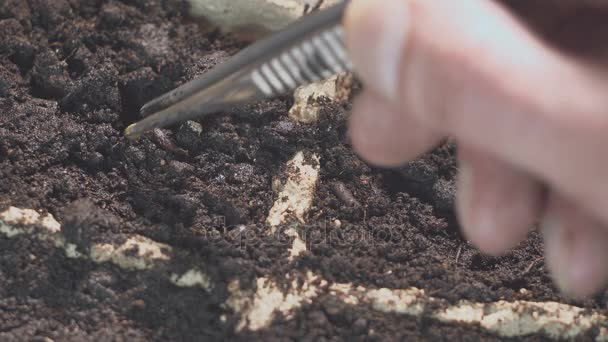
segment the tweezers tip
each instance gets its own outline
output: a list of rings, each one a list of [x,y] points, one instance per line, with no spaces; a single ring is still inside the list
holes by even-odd
[[[136,140],[141,136],[141,132],[137,132],[137,123],[135,123],[130,125],[125,129],[124,134],[126,138],[132,141]]]

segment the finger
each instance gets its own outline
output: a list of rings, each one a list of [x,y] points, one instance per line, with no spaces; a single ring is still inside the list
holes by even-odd
[[[602,157],[608,142],[608,115],[604,114],[608,106],[608,83],[598,74],[553,51],[533,36],[494,1],[482,0],[453,1],[435,0],[353,0],[346,13],[345,24],[347,41],[357,72],[367,88],[375,91],[397,107],[418,118],[421,123],[453,137],[460,142],[484,151],[546,181],[554,188],[579,201],[608,223],[608,211],[604,207],[608,200],[608,158]]]
[[[404,115],[390,106],[386,101],[367,90],[356,100],[350,121],[350,133],[353,146],[359,155],[368,162],[382,167],[397,167],[408,161],[417,157],[439,143],[440,136],[420,124],[413,118]]]
[[[461,226],[466,237],[483,252],[494,255],[499,255],[514,247],[525,238],[535,223],[539,220],[544,202],[543,188],[531,176],[479,151],[461,146],[459,150],[460,165],[456,209]]]
[[[556,283],[564,293],[577,297],[583,297],[592,295],[602,289],[608,279],[608,230],[602,225],[579,210],[574,203],[565,200],[554,194],[550,198],[545,217],[542,224],[542,229],[545,242],[545,255],[546,263]]]

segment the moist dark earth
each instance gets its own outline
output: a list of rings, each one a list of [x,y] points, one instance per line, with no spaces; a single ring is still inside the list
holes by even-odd
[[[539,235],[533,231],[525,242],[502,258],[484,257],[461,237],[452,209],[457,165],[454,146],[448,141],[418,160],[396,170],[381,170],[368,166],[352,152],[346,131],[350,105],[323,102],[320,122],[309,126],[291,121],[286,115],[293,101],[291,96],[239,108],[150,134],[133,143],[122,137],[122,129],[139,118],[138,109],[145,102],[208,70],[247,45],[236,37],[204,27],[187,17],[188,4],[178,0],[0,0],[0,212],[12,206],[49,212],[61,222],[67,238],[82,249],[94,242],[117,242],[129,234],[139,234],[188,252],[216,283],[212,293],[176,287],[153,271],[129,272],[114,266],[70,259],[50,244],[22,237],[12,239],[0,238],[0,340],[133,340],[270,339],[274,340],[399,339],[422,340],[494,340],[498,338],[474,326],[447,324],[375,312],[365,307],[348,306],[326,295],[299,309],[292,320],[277,318],[269,328],[254,332],[234,333],[237,317],[221,305],[227,300],[227,283],[235,278],[252,286],[261,275],[285,283],[285,274],[302,275],[311,270],[328,281],[347,282],[372,288],[422,288],[431,295],[454,303],[462,299],[484,302],[499,300],[559,301],[605,312],[605,295],[579,302],[564,298],[556,291],[542,262],[543,248]],[[285,172],[285,163],[300,149],[319,156],[321,174],[312,209],[300,234],[309,241],[308,251],[289,262],[290,237],[269,241],[265,219],[277,195],[272,189],[272,180]],[[513,2],[513,8],[525,16],[544,38],[561,28],[553,42],[568,51],[595,58],[603,56],[602,49],[578,37],[601,31],[605,10],[572,9],[569,1],[554,8],[555,16],[543,10],[549,1]],[[581,28],[563,17],[573,10],[587,25]],[[234,231],[249,231],[248,239],[235,239]],[[333,238],[320,241],[319,231]],[[332,224],[337,218],[343,223],[339,229]],[[529,336],[529,340],[543,340],[543,336]],[[235,319],[220,320],[223,313]]]

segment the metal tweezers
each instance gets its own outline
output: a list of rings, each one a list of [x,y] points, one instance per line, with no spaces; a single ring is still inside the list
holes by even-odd
[[[125,136],[134,140],[148,131],[222,111],[236,106],[285,94],[300,86],[324,80],[336,74],[352,71],[353,67],[345,49],[342,25],[342,19],[348,0],[301,18],[283,30],[244,49],[231,59],[199,77],[145,104],[140,111],[144,119],[126,128]]]

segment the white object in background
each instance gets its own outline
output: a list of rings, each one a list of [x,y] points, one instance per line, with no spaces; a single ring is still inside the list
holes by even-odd
[[[223,30],[229,32],[240,32],[252,34],[265,34],[277,31],[283,28],[304,14],[306,9],[316,6],[319,0],[188,0],[190,7],[190,12],[193,17],[200,18],[204,18],[212,24],[219,27]],[[324,8],[339,2],[341,0],[323,0],[320,8]]]

